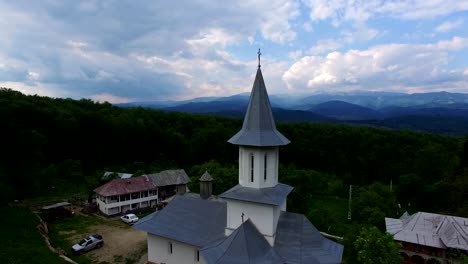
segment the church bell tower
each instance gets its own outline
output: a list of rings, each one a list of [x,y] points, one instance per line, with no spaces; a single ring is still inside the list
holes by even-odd
[[[239,145],[239,184],[245,187],[262,188],[275,187],[278,183],[278,168],[279,158],[278,147],[289,143],[290,141],[277,130],[273,116],[269,99],[261,70],[260,59],[261,54],[259,50],[259,63],[242,128],[239,132],[232,137],[228,142],[235,145]]]
[[[228,140],[229,143],[239,146],[239,184],[219,196],[226,199],[228,212],[226,234],[228,235],[248,218],[253,222],[271,245],[273,245],[276,232],[277,223],[280,211],[286,211],[286,199],[293,187],[278,182],[279,146],[287,145],[290,141],[278,131],[277,131],[268,95],[262,74],[260,62],[260,49],[259,51],[258,62],[259,62],[247,109],[241,130]]]

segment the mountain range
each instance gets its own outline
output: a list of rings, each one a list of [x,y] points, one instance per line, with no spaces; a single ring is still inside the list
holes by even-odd
[[[281,122],[305,122],[342,123],[366,125],[398,129],[406,129],[452,135],[468,135],[468,94],[443,92],[406,94],[402,93],[354,91],[345,93],[326,93],[311,95],[269,95],[275,118]],[[136,102],[116,105],[123,107],[135,107],[139,106],[169,111],[208,114],[242,118],[248,103],[249,97],[247,93],[226,97],[204,97],[183,101]]]

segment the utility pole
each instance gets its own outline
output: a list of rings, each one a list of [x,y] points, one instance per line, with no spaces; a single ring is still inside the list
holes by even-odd
[[[352,185],[350,185],[349,188],[349,195],[348,210],[348,220],[351,220],[351,210],[352,194]]]

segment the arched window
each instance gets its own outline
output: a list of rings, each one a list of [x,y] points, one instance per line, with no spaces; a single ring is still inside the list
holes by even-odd
[[[250,178],[251,182],[254,182],[254,156],[251,152],[250,156],[251,160],[250,158],[250,176],[251,176]]]

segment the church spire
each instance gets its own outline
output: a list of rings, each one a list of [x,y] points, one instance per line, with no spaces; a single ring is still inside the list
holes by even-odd
[[[279,146],[288,144],[290,141],[278,131],[277,131],[271,108],[270,102],[260,67],[260,49],[258,55],[258,67],[249,102],[245,116],[242,128],[238,133],[228,140],[228,142],[236,145],[255,146]]]

